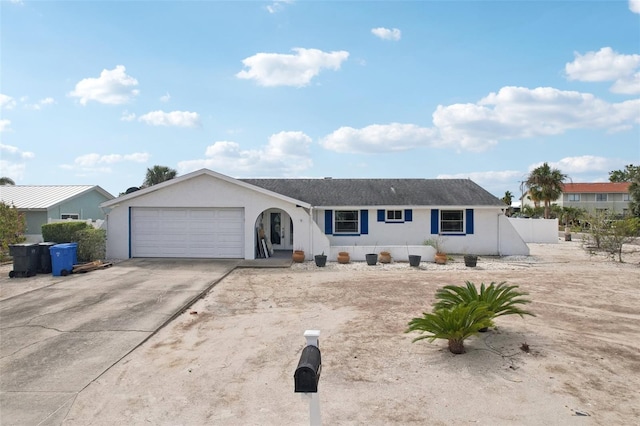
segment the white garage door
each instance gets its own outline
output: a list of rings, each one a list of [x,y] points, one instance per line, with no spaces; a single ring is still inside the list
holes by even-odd
[[[131,219],[131,231],[132,257],[162,257],[221,258],[244,258],[244,214],[242,208],[133,208]]]

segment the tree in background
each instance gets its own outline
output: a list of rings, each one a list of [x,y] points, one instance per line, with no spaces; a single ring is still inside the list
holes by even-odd
[[[563,191],[563,182],[568,179],[567,175],[562,173],[559,169],[551,168],[547,162],[531,171],[525,183],[529,189],[530,194],[534,194],[539,195],[539,199],[544,202],[544,218],[547,219],[550,217],[550,208],[551,202],[559,198]]]
[[[514,196],[510,191],[506,191],[504,195],[501,199],[508,207],[507,210],[507,216],[511,216],[512,210],[511,204]]]
[[[15,183],[11,178],[7,177],[0,177],[0,185],[11,185],[11,186],[15,185]]]
[[[0,202],[0,258],[4,257],[8,251],[9,245],[19,243],[25,241],[24,234],[26,231],[26,224],[24,214],[20,213],[15,206],[6,204],[4,202]]]
[[[629,190],[630,202],[630,211],[632,216],[640,217],[640,166],[634,166],[633,163],[625,166],[625,170],[617,170],[609,172],[609,178],[610,182],[630,182]]]
[[[609,182],[633,182],[635,177],[636,178],[640,176],[640,166],[634,166],[633,163],[625,166],[624,170],[615,170],[609,172]]]
[[[174,178],[177,176],[177,171],[166,166],[154,165],[153,168],[147,168],[146,175],[143,184],[146,187],[155,185]]]

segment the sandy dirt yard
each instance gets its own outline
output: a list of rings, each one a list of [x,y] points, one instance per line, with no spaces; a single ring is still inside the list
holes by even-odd
[[[625,246],[624,264],[586,253],[578,241],[555,244],[532,244],[530,257],[480,258],[476,268],[465,268],[460,257],[444,266],[424,262],[418,270],[403,263],[369,266],[364,263],[341,265],[331,263],[322,269],[309,262],[286,269],[241,269],[234,271],[201,300],[80,393],[66,417],[65,425],[159,424],[164,425],[309,425],[309,401],[294,391],[293,374],[305,341],[303,334],[306,329],[321,330],[322,372],[319,387],[322,421],[326,425],[640,425],[640,246]],[[436,289],[447,284],[462,285],[467,280],[484,283],[506,281],[529,293],[534,317],[507,316],[496,319],[496,328],[466,340],[467,354],[452,355],[443,341],[410,343],[417,334],[404,334],[409,320],[431,309]],[[529,353],[521,348],[526,342]]]

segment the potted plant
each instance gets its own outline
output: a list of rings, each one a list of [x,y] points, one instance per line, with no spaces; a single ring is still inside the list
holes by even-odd
[[[421,260],[421,255],[411,255],[411,253],[408,257],[410,266],[413,267],[419,267]]]
[[[326,265],[327,257],[324,253],[324,250],[321,254],[317,255],[314,256],[314,258],[316,266],[320,267],[324,267]]]
[[[446,264],[447,260],[447,255],[444,248],[444,241],[442,237],[438,236],[439,237],[427,239],[423,244],[431,246],[435,248],[436,252],[434,259],[436,264]]]
[[[365,254],[367,265],[372,266],[376,265],[378,260],[378,256],[375,252],[376,246],[377,248],[377,242],[374,246],[373,252]]]
[[[476,267],[478,256],[474,254],[464,254],[464,258],[465,266],[468,267]]]
[[[292,260],[297,263],[301,263],[304,262],[305,258],[305,255],[304,250],[298,249],[296,251],[295,249],[292,255]]]
[[[380,263],[390,263],[391,261],[391,254],[389,251],[385,250],[384,250],[382,251],[381,251],[378,260],[379,258]]]
[[[346,264],[350,262],[350,256],[349,252],[343,251],[342,251],[338,253],[337,259],[338,263],[342,264]]]

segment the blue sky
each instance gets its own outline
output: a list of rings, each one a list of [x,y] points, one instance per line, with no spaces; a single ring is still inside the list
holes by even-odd
[[[508,190],[519,196],[521,182],[531,169],[547,161],[577,182],[607,181],[609,171],[640,163],[640,0],[574,1],[192,1],[0,1],[0,175],[12,178],[18,184],[96,184],[115,195],[141,184],[147,168],[158,164],[176,169],[180,175],[205,167],[233,177],[436,178],[470,178],[500,198]]]

